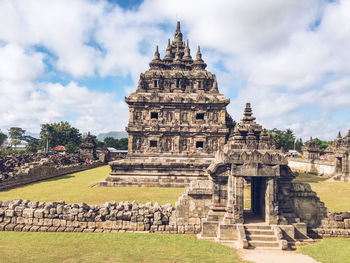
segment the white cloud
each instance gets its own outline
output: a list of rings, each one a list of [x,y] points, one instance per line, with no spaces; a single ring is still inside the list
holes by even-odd
[[[43,74],[44,68],[42,60],[44,55],[37,53],[33,53],[29,54],[25,53],[23,49],[15,45],[6,45],[0,49],[0,119],[1,129],[4,130],[12,126],[19,126],[29,131],[38,132],[41,123],[56,122],[63,120],[67,120],[83,131],[91,131],[97,133],[104,131],[116,130],[126,125],[128,114],[127,106],[122,102],[116,100],[114,94],[91,91],[72,82],[66,85],[58,83],[48,83],[34,81],[37,77]]]
[[[92,91],[75,83],[81,77],[106,76],[131,76],[135,87],[140,73],[145,70],[153,55],[154,47],[157,43],[163,55],[167,39],[174,34],[159,26],[181,20],[183,31],[190,42],[193,57],[198,43],[204,48],[203,57],[208,64],[208,69],[217,75],[220,90],[232,98],[229,109],[235,119],[239,121],[245,102],[252,102],[258,121],[268,128],[293,128],[298,135],[306,138],[311,135],[329,139],[334,137],[337,129],[346,129],[350,107],[349,75],[350,67],[350,38],[349,1],[330,2],[319,0],[302,1],[288,0],[275,0],[255,1],[251,0],[195,1],[146,0],[139,8],[126,11],[105,1],[33,0],[5,0],[0,2],[0,26],[0,41],[6,44],[0,48],[0,122],[2,126],[17,125],[34,128],[41,121],[53,121],[68,118],[85,130],[110,130],[123,129],[128,117],[126,104],[115,100],[113,94]],[[50,59],[54,70],[69,74],[72,80],[67,86],[59,83],[41,82],[37,79],[46,73],[45,62],[47,55],[38,51],[38,46],[50,52]],[[136,89],[129,86],[116,88],[116,92],[122,93]]]

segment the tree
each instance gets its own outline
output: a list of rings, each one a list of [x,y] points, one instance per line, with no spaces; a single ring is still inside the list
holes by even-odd
[[[106,137],[104,140],[104,145],[107,147],[112,147],[116,149],[120,148],[119,147],[119,140],[112,137]]]
[[[10,143],[15,146],[15,149],[16,151],[16,147],[21,141],[25,132],[26,131],[21,128],[17,127],[12,127],[7,131],[9,131],[10,139],[11,139]]]
[[[35,138],[31,136],[25,136],[24,135],[23,140],[27,142],[26,148],[26,152],[32,153],[36,153],[38,151],[39,147],[39,139]]]
[[[48,151],[49,149],[59,145],[63,145],[64,146],[68,145],[68,147],[72,152],[76,151],[81,141],[81,134],[77,128],[73,127],[67,122],[62,121],[58,123],[44,124],[41,125],[40,137],[39,142],[40,146],[44,147]]]
[[[127,150],[128,148],[128,140],[127,138],[123,138],[119,139],[119,140],[112,137],[106,137],[104,140],[104,145],[107,147],[112,147],[116,149],[123,150]]]
[[[122,150],[127,150],[128,148],[128,138],[122,138],[120,139],[119,140],[119,149]]]
[[[300,138],[298,139],[296,139],[295,144],[295,150],[298,150],[296,151],[301,152],[301,149],[304,144],[303,143],[302,139]]]
[[[8,137],[7,135],[2,132],[1,131],[0,129],[0,146],[2,146]]]
[[[289,129],[288,129],[285,131],[279,130],[275,128],[274,129],[269,131],[270,136],[271,135],[273,140],[275,141],[277,150],[278,149],[282,149],[285,152],[289,151],[290,149],[294,149],[295,135],[294,137],[293,130]]]

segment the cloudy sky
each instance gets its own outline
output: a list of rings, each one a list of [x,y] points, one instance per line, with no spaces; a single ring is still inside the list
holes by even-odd
[[[350,1],[310,0],[306,1],[286,0],[237,0],[197,1],[179,0],[175,1],[155,0],[86,1],[78,0],[0,0],[0,128],[4,131],[13,126],[19,126],[31,132],[39,132],[41,123],[67,121],[84,132],[90,131],[94,133],[123,130],[128,121],[128,109],[123,98],[135,90],[139,74],[147,69],[157,44],[160,48],[161,56],[165,54],[167,39],[173,37],[176,21],[180,20],[185,39],[189,39],[192,55],[200,43],[204,59],[208,65],[208,70],[216,74],[220,91],[232,100],[227,110],[236,121],[241,117],[245,102],[251,102],[258,122],[268,129],[277,128],[281,129],[292,128],[296,135],[305,139],[311,136],[326,139],[334,139],[339,129],[343,135],[350,127]]]

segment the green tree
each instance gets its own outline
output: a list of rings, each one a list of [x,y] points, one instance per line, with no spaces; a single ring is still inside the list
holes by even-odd
[[[1,132],[1,129],[0,132],[0,146],[2,146],[8,137],[5,133]]]
[[[299,151],[300,153],[301,151],[301,149],[303,146],[304,145],[302,139],[300,138],[298,139],[296,139],[295,144],[295,150]]]
[[[75,149],[72,151],[75,151],[79,145],[81,141],[81,134],[77,128],[73,127],[67,122],[60,121],[59,123],[43,124],[41,126],[39,145],[47,150],[56,146],[61,145],[66,146],[67,144],[70,149]]]
[[[127,150],[128,148],[128,138],[122,138],[120,139],[119,140],[119,149],[122,150]]]
[[[12,127],[7,131],[9,132],[10,140],[11,145],[14,145],[16,151],[16,147],[21,141],[25,132],[26,131],[19,127]]]
[[[269,133],[273,140],[275,141],[277,150],[278,149],[282,149],[285,152],[289,151],[290,149],[294,149],[295,135],[294,137],[293,130],[289,129],[285,130],[285,131],[274,128],[275,129],[270,130]]]
[[[31,153],[36,153],[38,151],[39,147],[39,139],[35,138],[31,136],[25,136],[24,135],[23,140],[27,142],[26,148],[26,152]]]
[[[119,140],[112,137],[106,137],[104,140],[104,145],[107,147],[112,147],[116,149],[123,150],[127,150],[128,148],[128,140],[127,138],[123,138],[119,139]]]

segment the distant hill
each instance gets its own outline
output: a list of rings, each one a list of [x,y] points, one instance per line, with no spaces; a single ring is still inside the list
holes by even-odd
[[[111,131],[107,133],[101,133],[97,135],[97,139],[100,141],[105,141],[103,140],[107,137],[112,137],[116,139],[127,138],[128,138],[128,136],[127,132],[119,131]]]

